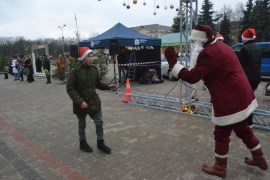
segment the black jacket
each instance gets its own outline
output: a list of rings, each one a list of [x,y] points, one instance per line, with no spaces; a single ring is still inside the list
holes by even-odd
[[[43,68],[48,70],[49,72],[50,70],[50,63],[49,59],[45,58],[43,61]]]
[[[239,52],[238,57],[238,58],[247,77],[253,89],[254,90],[255,90],[260,82],[261,74],[260,68],[261,68],[260,56],[261,56],[260,50],[258,49],[255,43],[255,41],[251,40],[252,41],[247,41],[243,46]]]

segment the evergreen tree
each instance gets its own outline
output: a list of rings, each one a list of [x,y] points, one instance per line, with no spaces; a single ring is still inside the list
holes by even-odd
[[[177,17],[174,17],[172,26],[171,31],[174,33],[180,32],[180,28],[179,30],[180,26],[180,21],[179,16],[175,16]]]
[[[240,38],[239,40],[241,40],[241,35],[244,30],[253,26],[252,19],[252,13],[253,3],[252,1],[254,0],[248,0],[247,4],[246,5],[246,10],[243,11],[243,17],[241,19],[241,26],[239,34],[239,38]]]
[[[174,17],[172,26],[171,31],[174,33],[180,32],[180,18],[179,13],[180,13],[178,9],[177,12],[177,16]],[[186,26],[185,19],[186,21],[185,14],[182,14],[181,17],[182,23],[183,21],[182,28],[184,31],[186,28]]]
[[[209,0],[204,0],[203,4],[202,5],[202,11],[200,11],[200,14],[198,20],[199,24],[204,24],[208,25],[214,30],[215,30],[215,26],[213,22],[213,16],[214,12],[213,7],[213,3]]]
[[[256,40],[259,41],[266,41],[270,35],[270,28],[269,24],[270,20],[269,14],[270,16],[269,10],[269,6],[270,0],[266,0],[260,1],[261,0],[256,0],[253,8],[251,21],[252,21],[253,28],[255,28],[256,32]]]
[[[232,45],[231,33],[231,29],[230,20],[226,14],[225,12],[223,18],[223,19],[220,24],[220,32],[223,36],[224,38],[224,42],[229,45]]]
[[[270,19],[270,0],[264,0],[263,3],[264,10],[262,12],[262,16],[263,24],[265,25],[263,29],[261,30],[263,30],[262,37],[262,41],[270,41],[270,23],[269,25]]]

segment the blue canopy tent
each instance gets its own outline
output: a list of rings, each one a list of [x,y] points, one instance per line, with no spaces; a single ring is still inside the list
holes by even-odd
[[[140,80],[143,74],[150,69],[155,69],[159,78],[161,78],[161,55],[160,51],[161,45],[161,39],[148,36],[142,34],[138,32],[128,28],[121,23],[117,23],[117,24],[108,30],[101,34],[93,38],[80,42],[79,45],[81,47],[87,46],[91,49],[109,49],[110,55],[117,55],[123,57],[121,61],[118,59],[118,66],[122,66],[130,71],[128,72],[135,71],[134,77],[129,77],[132,81]]]
[[[118,40],[118,44],[116,44],[120,47],[125,46],[161,46],[161,39],[156,38],[144,35],[138,32],[128,28],[122,24],[121,23],[117,23],[117,24],[108,30],[101,34],[93,38],[80,42],[79,45],[81,47],[86,46],[93,49],[108,48],[109,50],[112,40]]]

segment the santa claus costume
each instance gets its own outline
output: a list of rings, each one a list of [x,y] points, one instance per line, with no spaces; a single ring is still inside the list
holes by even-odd
[[[247,119],[251,113],[255,110],[258,104],[247,78],[233,50],[226,44],[215,40],[210,27],[206,25],[197,25],[192,31],[190,36],[191,44],[191,60],[189,69],[176,62],[177,54],[173,47],[168,47],[165,51],[165,55],[172,69],[172,73],[174,76],[187,82],[193,84],[201,80],[203,80],[206,84],[210,93],[213,106],[212,121],[215,125],[214,135],[215,137],[215,164],[212,166],[203,165],[203,172],[225,178],[226,174],[227,160],[229,148],[230,137],[232,130],[243,141],[251,152],[253,157],[252,159],[246,158],[245,163],[252,166],[257,166],[264,171],[268,168],[267,164],[263,156],[263,152],[259,141],[253,133],[247,123]]]

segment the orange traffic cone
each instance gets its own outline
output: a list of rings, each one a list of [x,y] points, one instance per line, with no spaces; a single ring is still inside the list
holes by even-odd
[[[125,97],[123,101],[123,102],[128,103],[128,102],[132,102],[131,91],[129,78],[127,78],[126,83],[126,88]]]

